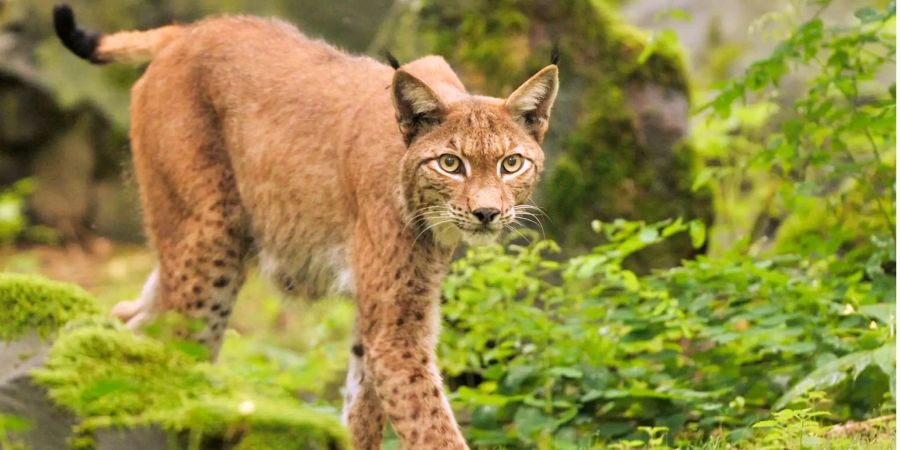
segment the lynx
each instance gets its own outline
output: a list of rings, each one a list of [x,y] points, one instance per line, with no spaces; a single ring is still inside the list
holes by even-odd
[[[159,260],[137,300],[118,304],[112,314],[136,328],[161,311],[174,310],[205,324],[190,337],[206,345],[215,358],[235,299],[251,260],[285,293],[310,298],[334,294],[350,295],[358,304],[343,413],[356,449],[379,449],[386,420],[390,420],[405,449],[467,449],[445,394],[434,354],[439,327],[439,284],[458,245],[489,243],[524,216],[543,165],[542,143],[558,88],[558,70],[555,62],[542,69],[504,99],[469,94],[444,59],[431,55],[402,65],[346,54],[277,20],[238,16],[209,18],[189,25],[172,25],[151,30],[99,35],[78,28],[71,8],[62,4],[53,11],[56,30],[63,43],[75,54],[94,63],[150,62],[132,90],[130,140],[148,240]]]

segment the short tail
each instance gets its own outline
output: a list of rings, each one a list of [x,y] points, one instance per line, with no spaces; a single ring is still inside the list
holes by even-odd
[[[102,64],[112,62],[121,62],[140,63],[150,61],[163,48],[183,33],[183,27],[172,25],[141,32],[137,31],[128,31],[105,35],[100,33],[90,32],[78,27],[76,23],[74,13],[68,4],[63,3],[54,7],[54,27],[59,38],[64,45],[76,55],[95,64]]]

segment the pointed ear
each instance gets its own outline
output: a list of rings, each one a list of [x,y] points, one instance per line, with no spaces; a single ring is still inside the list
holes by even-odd
[[[415,137],[442,121],[446,115],[447,108],[437,94],[422,81],[403,70],[397,70],[394,75],[391,88],[393,102],[399,127],[405,143],[409,145]]]
[[[540,143],[543,139],[549,125],[550,114],[558,91],[559,82],[558,77],[558,70],[556,64],[551,64],[540,71],[524,83],[509,96],[505,103],[507,109],[513,117],[519,123]]]

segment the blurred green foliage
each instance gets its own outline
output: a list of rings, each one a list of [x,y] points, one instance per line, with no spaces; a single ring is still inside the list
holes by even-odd
[[[0,245],[8,245],[13,242],[25,232],[27,228],[27,222],[24,212],[25,207],[24,202],[24,197],[32,191],[30,181],[26,179],[18,182],[12,186],[0,192]]]
[[[14,433],[21,432],[31,428],[33,424],[26,420],[16,416],[4,414],[0,414],[0,449],[7,450],[28,450],[28,448],[22,441],[11,436]]]
[[[744,244],[807,254],[824,255],[857,251],[871,251],[872,239],[893,239],[896,213],[895,201],[896,87],[892,80],[895,69],[895,7],[893,3],[881,9],[866,7],[856,11],[854,24],[848,26],[826,25],[820,15],[831,2],[823,2],[819,13],[796,28],[768,57],[752,64],[744,75],[723,83],[716,97],[702,107],[713,114],[697,130],[696,141],[707,163],[696,179],[693,187],[707,186],[716,192],[717,223],[721,222],[714,243],[716,248],[725,248],[739,236],[750,236]],[[781,83],[789,73],[813,73],[809,80],[787,92]],[[790,109],[779,111],[783,103]]]

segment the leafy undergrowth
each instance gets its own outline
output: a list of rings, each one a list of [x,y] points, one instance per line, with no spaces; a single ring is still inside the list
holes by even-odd
[[[281,384],[261,381],[280,375],[257,361],[238,361],[232,356],[228,363],[215,365],[195,359],[183,344],[137,335],[108,320],[88,317],[97,310],[91,297],[85,292],[62,283],[52,282],[33,276],[4,275],[0,280],[6,289],[0,297],[9,303],[11,294],[19,295],[16,312],[19,317],[35,317],[41,320],[20,321],[22,326],[39,324],[43,333],[52,334],[51,326],[65,326],[58,332],[44,366],[32,372],[33,380],[48,389],[51,400],[75,413],[79,419],[72,448],[93,448],[94,432],[100,428],[150,426],[159,427],[186,441],[187,448],[198,448],[211,439],[225,440],[239,449],[306,449],[348,447],[347,436],[333,408],[309,406],[302,403]],[[246,365],[255,366],[256,378],[241,376],[247,372]],[[47,300],[46,304],[24,300]]]
[[[496,246],[473,251],[456,265],[446,284],[445,327],[441,349],[445,373],[455,380],[479,376],[482,381],[453,388],[454,403],[471,444],[476,448],[581,448],[802,448],[794,443],[806,442],[808,448],[893,448],[893,420],[876,420],[891,413],[888,384],[875,354],[894,342],[888,325],[893,308],[879,303],[893,294],[886,286],[892,277],[875,271],[863,281],[827,275],[828,264],[808,266],[789,258],[769,262],[736,256],[729,262],[699,261],[668,271],[638,277],[617,264],[631,252],[691,226],[680,224],[649,226],[623,223],[598,225],[598,230],[616,235],[613,243],[564,263],[552,258],[553,243],[538,243],[526,248]],[[247,298],[265,291],[251,283],[244,307],[256,310],[255,323],[242,316],[246,335],[230,330],[217,367],[196,361],[178,347],[134,335],[100,319],[78,321],[65,328],[46,371],[37,376],[52,387],[56,399],[89,419],[82,423],[83,438],[93,428],[111,424],[158,423],[196,443],[205,435],[243,436],[243,448],[291,448],[284,443],[307,442],[279,427],[285,423],[300,424],[321,410],[302,406],[295,398],[322,399],[324,412],[332,419],[340,401],[332,394],[341,383],[350,313],[345,302],[326,302],[303,308],[304,317],[294,316],[293,305],[281,305],[270,323],[262,305],[278,302],[273,298]],[[788,392],[822,375],[828,380],[815,382],[780,409],[774,404]],[[851,420],[868,425],[842,434],[829,434]],[[250,335],[278,334],[287,346]],[[141,287],[137,281],[114,289],[136,293]],[[116,257],[96,270],[122,263]],[[812,368],[832,367],[826,375]],[[825,389],[827,397],[816,396],[816,389]],[[684,417],[682,424],[666,419]],[[696,240],[703,232],[694,227]]]
[[[786,255],[761,259],[739,254],[714,259],[700,258],[669,270],[639,276],[622,267],[630,255],[675,233],[691,231],[699,245],[703,235],[701,226],[667,222],[650,225],[621,221],[594,227],[608,240],[590,253],[562,261],[554,260],[555,244],[545,241],[526,247],[490,247],[470,250],[454,267],[444,286],[446,327],[440,344],[445,373],[461,384],[452,395],[455,403],[464,413],[468,435],[476,447],[577,449],[651,445],[647,430],[665,430],[663,444],[688,449],[714,439],[741,448],[803,448],[769,443],[766,439],[782,429],[757,425],[763,420],[787,421],[813,390],[828,392],[828,408],[812,416],[824,431],[833,425],[892,413],[895,380],[894,275],[883,272],[881,262],[893,259],[893,244],[873,240],[868,266],[848,266],[837,256],[815,259]]]

